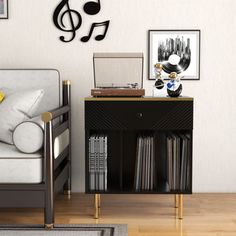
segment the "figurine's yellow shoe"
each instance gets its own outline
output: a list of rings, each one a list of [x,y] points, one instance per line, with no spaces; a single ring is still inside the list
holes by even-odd
[[[4,92],[0,91],[0,103],[4,100],[5,96]]]

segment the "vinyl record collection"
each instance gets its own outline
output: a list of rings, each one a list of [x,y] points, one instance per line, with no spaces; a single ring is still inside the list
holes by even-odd
[[[89,139],[89,179],[89,183],[90,191],[107,191],[107,140],[107,136],[105,135],[100,134],[98,135],[91,135]]]
[[[155,170],[154,149],[154,137],[150,136],[140,136],[137,138],[136,159],[135,168],[135,172],[134,187],[135,191],[150,191],[154,190],[155,182],[155,175],[156,177]]]
[[[190,156],[191,151],[191,147],[190,138],[188,135],[176,134],[170,134],[167,138],[167,179],[169,186],[170,190],[179,190],[183,191],[189,189],[190,177],[190,167],[191,165],[189,156]]]

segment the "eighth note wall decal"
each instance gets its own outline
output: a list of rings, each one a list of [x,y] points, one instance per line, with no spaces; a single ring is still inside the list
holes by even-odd
[[[70,37],[60,36],[59,39],[63,42],[67,43],[72,41],[75,39],[77,31],[79,30],[82,24],[83,20],[80,13],[70,7],[70,0],[61,0],[59,4],[57,6],[53,14],[53,21],[56,27],[61,31],[66,33],[70,33]],[[106,36],[110,24],[110,20],[107,20],[103,22],[95,22],[91,24],[88,35],[83,36],[80,40],[82,42],[88,42],[97,28],[103,27],[104,29],[103,33],[99,34],[96,35],[94,39],[97,41],[99,41],[103,40]],[[100,0],[95,0],[97,1],[88,1],[84,4],[83,9],[84,12],[89,15],[95,15],[99,13],[101,9],[101,4]],[[66,22],[66,18],[67,16],[67,20]]]

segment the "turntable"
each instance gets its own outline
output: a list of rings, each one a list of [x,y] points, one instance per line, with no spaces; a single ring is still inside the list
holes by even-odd
[[[94,66],[94,82],[95,88],[91,90],[91,95],[95,97],[140,97],[145,95],[145,91],[143,88],[143,53],[95,53],[93,58]]]

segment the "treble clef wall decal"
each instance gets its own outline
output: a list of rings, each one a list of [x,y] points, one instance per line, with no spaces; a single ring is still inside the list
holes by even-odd
[[[69,5],[69,0],[62,0],[58,6],[56,8],[53,15],[53,21],[56,27],[60,30],[64,32],[71,32],[72,34],[72,35],[71,39],[67,40],[66,40],[64,36],[60,36],[60,40],[64,42],[70,42],[75,38],[76,34],[76,32],[80,27],[82,23],[82,18],[79,12],[76,11],[71,9]],[[65,16],[67,16],[67,14],[69,18],[69,22],[71,27],[69,28],[66,27],[64,21]],[[63,13],[63,8],[68,8],[64,11]],[[75,17],[76,17],[76,19],[72,18]]]

